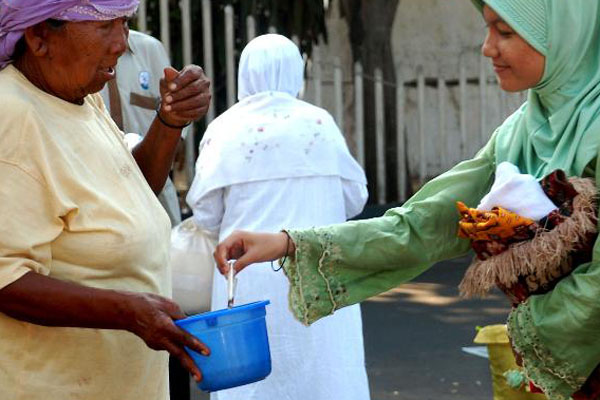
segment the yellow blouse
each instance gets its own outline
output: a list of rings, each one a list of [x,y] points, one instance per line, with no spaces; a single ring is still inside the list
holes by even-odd
[[[14,67],[10,66],[0,72],[0,107],[2,114],[0,135],[0,289],[31,271],[91,287],[154,293],[170,297],[170,273],[168,264],[169,220],[122,140],[122,134],[109,118],[99,95],[89,95],[81,106],[66,102],[37,89]],[[43,327],[19,321],[0,313],[0,397],[4,400],[80,399],[93,400],[164,400],[168,398],[167,353],[151,351],[141,339],[128,332],[111,330]]]

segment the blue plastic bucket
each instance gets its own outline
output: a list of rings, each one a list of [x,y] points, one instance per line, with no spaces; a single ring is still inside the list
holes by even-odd
[[[203,379],[198,385],[201,390],[210,392],[239,386],[262,380],[271,373],[271,360],[265,319],[266,311],[265,307],[271,302],[267,300],[248,304],[222,310],[196,315],[174,322],[180,327],[195,336],[209,347],[211,351],[211,355],[207,357],[188,349],[187,350],[203,374]]]

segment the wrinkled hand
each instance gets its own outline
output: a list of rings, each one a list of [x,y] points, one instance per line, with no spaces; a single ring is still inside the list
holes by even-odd
[[[209,108],[211,99],[210,88],[210,81],[206,76],[201,67],[194,65],[188,65],[179,72],[175,68],[169,67],[164,69],[165,76],[160,80],[161,107],[159,111],[162,118],[171,125],[178,126],[182,126],[194,121],[198,120],[205,116]]]
[[[202,378],[202,374],[183,347],[187,347],[205,356],[210,355],[210,350],[195,337],[176,326],[173,321],[185,318],[185,314],[181,310],[177,304],[170,300],[153,294],[132,293],[130,297],[130,308],[133,314],[130,319],[130,326],[128,330],[143,339],[149,348],[160,351],[165,350],[174,356],[178,358],[183,367],[187,369],[198,383]]]
[[[285,256],[287,250],[289,250],[289,255],[295,254],[295,244],[290,239],[289,249],[286,249],[288,245],[288,238],[286,234],[282,232],[274,234],[270,233],[257,233],[242,231],[235,231],[218,245],[214,253],[214,257],[220,272],[225,275],[229,272],[228,260],[236,259],[234,269],[239,272],[247,266],[254,263],[275,260]]]

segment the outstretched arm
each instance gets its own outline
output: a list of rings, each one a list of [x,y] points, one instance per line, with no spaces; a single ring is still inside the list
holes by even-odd
[[[462,163],[446,173],[428,183],[402,207],[390,210],[383,217],[311,229],[289,231],[291,245],[286,252],[287,240],[284,233],[275,235],[238,232],[219,245],[215,255],[221,272],[228,271],[225,259],[238,259],[234,267],[239,270],[253,263],[280,258],[288,252],[288,259],[283,267],[290,282],[290,307],[298,319],[307,324],[332,313],[337,309],[359,302],[390,289],[419,275],[436,262],[465,254],[469,248],[469,243],[456,236],[459,217],[454,204],[459,200],[476,206],[492,185],[495,170],[494,137],[489,144],[473,159]]]

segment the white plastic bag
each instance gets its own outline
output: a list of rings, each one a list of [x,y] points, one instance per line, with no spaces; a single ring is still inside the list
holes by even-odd
[[[213,255],[218,239],[217,234],[198,228],[191,217],[172,229],[171,242],[171,257],[173,298],[186,314],[194,314],[210,310],[213,274],[216,266]]]

